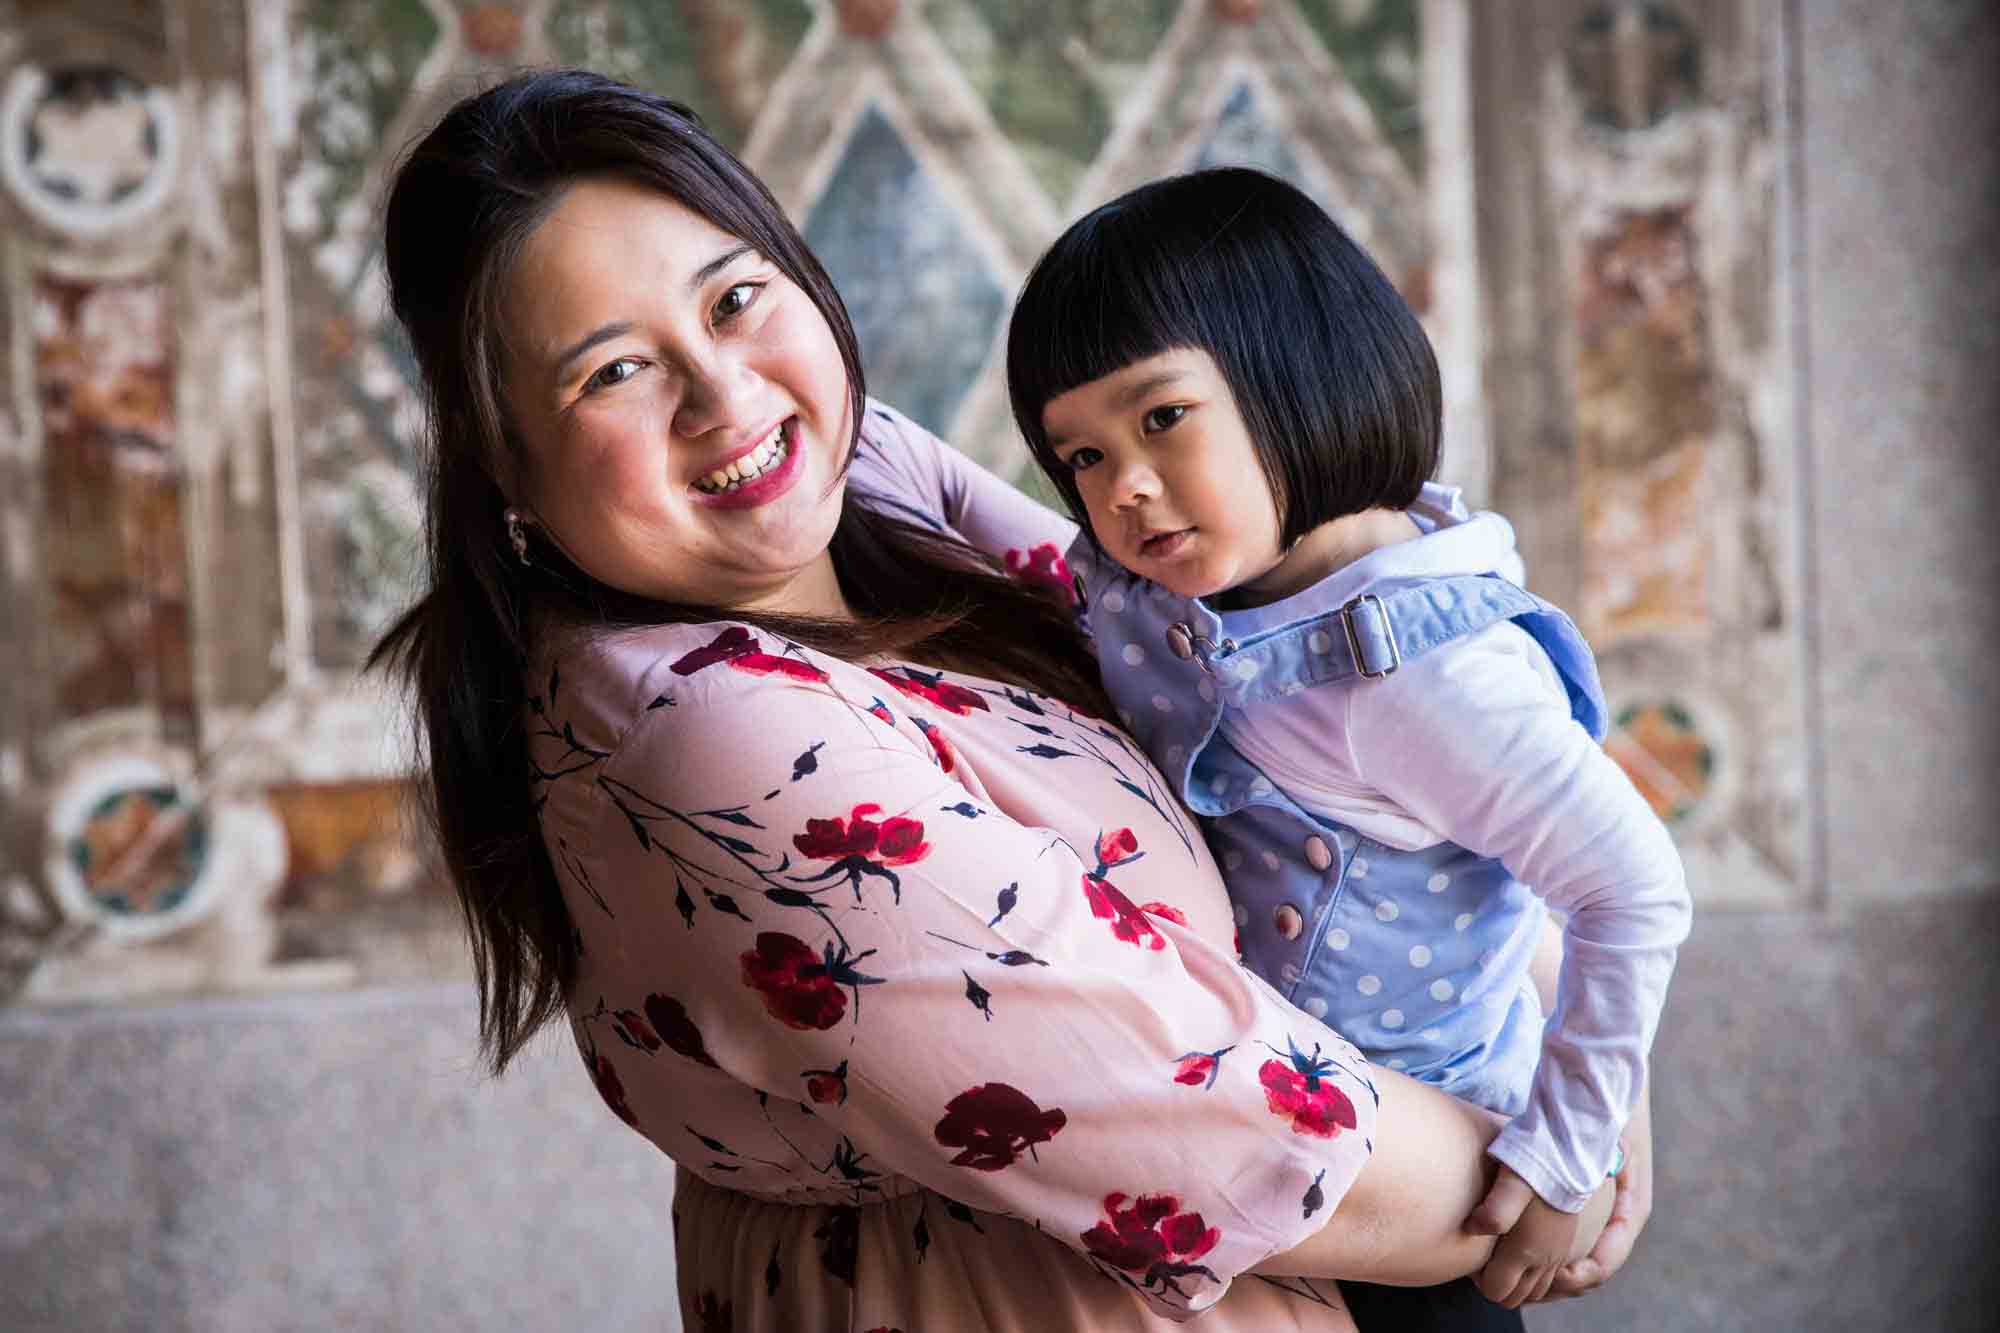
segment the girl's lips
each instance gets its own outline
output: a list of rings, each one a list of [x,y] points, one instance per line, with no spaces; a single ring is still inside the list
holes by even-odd
[[[782,436],[786,454],[776,467],[730,490],[712,494],[690,487],[690,493],[697,503],[721,509],[738,510],[758,507],[777,498],[790,488],[799,475],[802,450],[799,443],[799,420],[795,415],[783,423]]]
[[[1193,536],[1195,529],[1189,528],[1156,535],[1145,539],[1140,545],[1140,554],[1150,559],[1167,559],[1178,553]]]

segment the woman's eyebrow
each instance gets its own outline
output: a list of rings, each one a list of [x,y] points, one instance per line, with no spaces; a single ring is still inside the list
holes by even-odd
[[[572,362],[602,343],[630,333],[636,326],[633,322],[622,320],[608,323],[588,333],[560,353],[555,364],[554,377],[557,383],[562,383]],[[754,253],[754,246],[739,243],[702,266],[687,279],[686,288],[691,292],[696,291],[713,277],[747,253]]]
[[[1170,370],[1151,375],[1126,386],[1117,393],[1114,400],[1117,406],[1128,407],[1158,390],[1174,384],[1184,378],[1184,372]]]

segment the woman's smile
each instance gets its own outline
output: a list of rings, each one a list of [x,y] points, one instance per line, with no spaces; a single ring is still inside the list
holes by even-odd
[[[769,431],[758,442],[697,479],[692,485],[699,502],[718,509],[754,509],[784,494],[799,476],[798,419],[793,415]]]

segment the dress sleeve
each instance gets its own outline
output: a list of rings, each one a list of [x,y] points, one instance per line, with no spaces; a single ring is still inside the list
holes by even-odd
[[[1068,595],[1071,585],[1063,554],[1077,534],[1078,526],[1025,494],[890,407],[871,401],[848,483],[856,495],[873,507],[938,531],[949,532],[1004,565],[1016,578]]]
[[[1214,1304],[1236,1275],[1318,1230],[1363,1167],[1379,1104],[1359,1053],[1195,933],[1124,898],[1112,868],[1138,857],[1127,830],[1104,830],[1089,847],[1009,818],[970,780],[949,776],[923,745],[798,658],[741,654],[681,679],[675,704],[642,714],[602,769],[593,883],[618,923],[618,953],[675,981],[710,1061],[733,1080],[774,1097],[796,1098],[801,1070],[843,1070],[846,1100],[817,1109],[854,1145],[854,1171],[893,1173],[976,1208],[1020,1218],[1084,1255],[1107,1277],[1133,1287],[1161,1314],[1181,1320]],[[685,930],[675,904],[679,895],[727,895],[729,911],[705,911],[700,931]]]
[[[1679,855],[1663,825],[1620,768],[1572,717],[1535,668],[1536,645],[1514,626],[1499,626],[1458,646],[1405,665],[1427,668],[1349,692],[1349,765],[1414,816],[1462,847],[1500,860],[1549,904],[1569,914],[1556,1005],[1548,1020],[1527,1108],[1504,1128],[1490,1150],[1557,1209],[1578,1210],[1603,1181],[1640,1088],[1680,942],[1690,929],[1691,904]]]

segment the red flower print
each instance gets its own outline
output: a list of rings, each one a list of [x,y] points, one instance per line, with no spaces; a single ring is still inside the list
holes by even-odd
[[[957,716],[966,716],[974,709],[989,711],[989,707],[984,697],[973,690],[945,681],[939,673],[924,672],[912,667],[901,667],[894,671],[880,668],[868,668],[872,673],[905,694],[922,699]]]
[[[806,681],[823,681],[828,678],[824,672],[799,659],[771,655],[758,651],[756,638],[742,626],[733,626],[724,630],[706,646],[687,653],[671,665],[671,670],[680,675],[691,675],[719,662],[726,662],[735,669],[756,675],[779,674]]]
[[[927,739],[935,755],[940,768],[943,772],[951,773],[955,766],[955,753],[949,741],[940,729],[920,718],[912,716],[912,720]]]
[[[1017,581],[1043,590],[1054,596],[1060,605],[1066,608],[1074,607],[1077,600],[1073,574],[1062,554],[1053,543],[1043,543],[1029,550],[1011,549],[1007,551],[1004,560],[1007,571]]]
[[[600,1095],[613,1112],[633,1128],[638,1128],[638,1121],[626,1098],[626,1094],[615,1068],[607,1057],[593,1050],[588,1055],[589,1072]]]
[[[645,1006],[647,1016],[662,1042],[671,1050],[685,1058],[710,1067],[717,1067],[716,1063],[706,1050],[701,1034],[687,1014],[682,1002],[664,995],[649,995]]]
[[[1099,865],[1097,873],[1101,876],[1106,870],[1137,858],[1137,844],[1136,837],[1130,828],[1122,828],[1106,833],[1100,833],[1096,840],[1094,849]]]
[[[1150,915],[1157,916],[1184,927],[1188,924],[1186,917],[1179,909],[1163,902],[1150,901],[1142,905],[1141,910]]]
[[[1179,1058],[1176,1064],[1175,1083],[1212,1089],[1217,1078],[1222,1057],[1235,1048],[1231,1046],[1207,1052],[1191,1052]]]
[[[760,932],[754,949],[741,954],[743,983],[761,992],[768,1012],[786,1025],[796,1030],[824,1030],[833,1027],[845,1013],[846,997],[810,948],[796,937],[777,932]]]
[[[1120,940],[1158,951],[1166,948],[1166,942],[1142,911],[1105,878],[1111,870],[1142,858],[1135,836],[1128,827],[1098,834],[1094,846],[1097,865],[1083,877],[1083,887],[1094,916],[1113,921],[1113,935]],[[1168,919],[1176,919],[1180,915],[1168,908]]]
[[[816,1104],[844,1104],[848,1094],[847,1080],[848,1062],[843,1060],[836,1068],[829,1070],[806,1070],[802,1075],[806,1080],[809,1097]]]
[[[1087,874],[1083,877],[1082,884],[1094,916],[1112,921],[1113,937],[1125,942],[1159,951],[1166,947],[1166,941],[1143,912],[1114,886],[1096,876]]]
[[[847,997],[840,988],[844,985],[856,988],[864,984],[879,984],[882,979],[862,975],[852,966],[875,950],[849,958],[844,947],[827,944],[823,955],[815,955],[803,941],[781,932],[759,932],[755,948],[741,954],[743,984],[759,991],[769,1014],[795,1030],[826,1030],[840,1021],[846,1011]]]
[[[859,903],[861,882],[865,875],[886,879],[900,902],[900,879],[888,867],[912,864],[927,855],[929,848],[921,821],[897,815],[878,822],[868,816],[879,814],[881,806],[867,803],[855,806],[847,818],[809,819],[804,832],[793,837],[794,847],[808,859],[831,860],[834,864],[820,874],[797,878],[796,882],[813,883],[845,875]]]
[[[661,1040],[647,1020],[632,1010],[620,1010],[613,1013],[613,1030],[630,1046],[650,1053],[659,1049]]]
[[[971,1087],[947,1103],[946,1112],[933,1131],[940,1145],[963,1149],[950,1163],[986,1171],[998,1171],[1012,1164],[1024,1148],[1033,1154],[1034,1145],[1050,1141],[1067,1123],[1066,1113],[1056,1107],[1044,1111],[1030,1097],[1008,1084],[995,1082]]]
[[[874,715],[885,724],[893,726],[895,723],[895,719],[885,703],[878,696],[874,696],[866,711]]]
[[[1287,1058],[1264,1061],[1258,1075],[1266,1093],[1268,1109],[1281,1117],[1289,1117],[1294,1132],[1328,1139],[1336,1137],[1341,1130],[1354,1130],[1358,1123],[1354,1107],[1344,1092],[1333,1083],[1328,1071],[1339,1068],[1331,1059],[1320,1057],[1317,1043],[1311,1056],[1301,1054],[1288,1038]]]
[[[1080,1237],[1091,1254],[1116,1269],[1144,1275],[1146,1286],[1162,1285],[1184,1296],[1174,1279],[1195,1273],[1216,1281],[1215,1273],[1194,1262],[1210,1251],[1219,1239],[1219,1229],[1206,1226],[1199,1212],[1181,1212],[1178,1197],[1169,1194],[1143,1195],[1127,1206],[1124,1193],[1107,1194],[1102,1205],[1107,1216]]]

